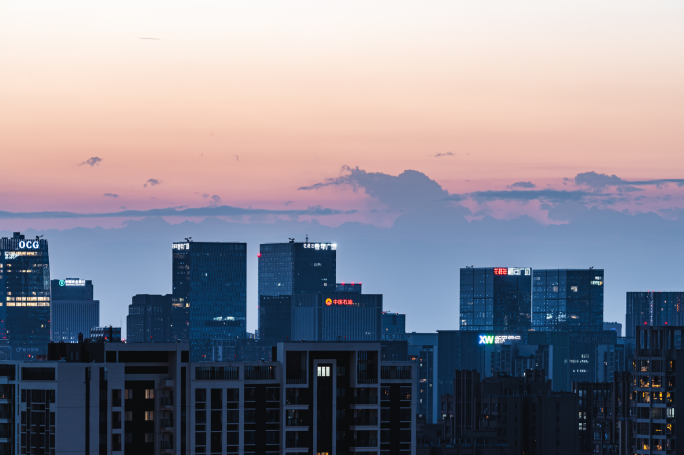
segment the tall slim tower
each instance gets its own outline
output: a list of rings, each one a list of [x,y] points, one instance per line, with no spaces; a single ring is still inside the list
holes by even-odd
[[[173,261],[173,306],[188,308],[188,332],[191,349],[191,360],[196,361],[219,358],[215,350],[229,344],[229,340],[246,337],[246,243],[208,242],[199,242],[187,241],[174,243],[172,247]]]
[[[336,255],[337,245],[333,243],[307,242],[295,242],[293,238],[289,243],[261,244],[258,263],[259,315],[259,338],[264,343],[272,343],[288,340],[292,336],[291,315],[291,299],[292,295],[331,293],[336,292]]]
[[[530,316],[531,308],[531,269],[518,267],[508,268],[501,267],[493,268],[460,268],[460,330],[517,331],[529,331],[531,324]]]
[[[17,353],[24,357],[46,354],[50,335],[50,272],[47,240],[38,238],[28,239],[17,231],[12,238],[0,238],[0,311],[0,340],[11,347],[13,357]]]

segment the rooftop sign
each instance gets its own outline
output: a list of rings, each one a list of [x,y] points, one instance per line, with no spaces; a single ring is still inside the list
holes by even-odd
[[[531,275],[531,268],[519,268],[515,267],[513,268],[494,268],[494,274],[497,275]]]
[[[506,341],[511,340],[521,340],[521,335],[479,335],[479,344],[481,345],[502,344]]]

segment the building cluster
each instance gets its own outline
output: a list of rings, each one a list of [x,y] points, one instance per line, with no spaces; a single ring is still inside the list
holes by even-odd
[[[129,304],[125,337],[119,327],[102,326],[92,281],[78,278],[51,279],[47,240],[18,234],[0,240],[0,454],[100,453],[239,454],[287,453],[436,454],[672,454],[684,449],[684,434],[677,448],[676,395],[677,354],[681,351],[684,320],[680,312],[684,292],[627,292],[625,325],[604,321],[604,269],[536,269],[521,267],[461,268],[458,327],[431,333],[406,332],[406,315],[384,311],[382,294],[363,294],[361,283],[337,281],[335,242],[262,243],[258,255],[258,331],[247,333],[247,247],[246,243],[181,241],[170,245],[172,286],[168,295],[135,294]]]

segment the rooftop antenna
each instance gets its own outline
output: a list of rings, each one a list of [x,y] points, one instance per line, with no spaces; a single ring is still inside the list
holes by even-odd
[[[192,238],[193,237],[189,237],[185,238],[186,242],[191,242]]]
[[[294,243],[295,241],[295,239],[293,238],[288,238],[290,243]]]
[[[308,239],[308,234],[306,234],[306,242],[307,244],[309,240]]]
[[[44,236],[45,235],[40,235],[38,236],[37,234],[36,239],[37,240],[38,240]]]

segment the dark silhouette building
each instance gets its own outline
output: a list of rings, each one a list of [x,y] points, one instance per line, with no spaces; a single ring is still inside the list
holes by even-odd
[[[455,443],[472,443],[473,435],[480,431],[491,432],[496,435],[496,445],[504,445],[511,449],[511,454],[545,455],[549,454],[576,455],[579,449],[577,420],[578,412],[578,396],[568,392],[552,392],[550,381],[543,381],[545,374],[541,371],[528,371],[522,378],[513,378],[502,373],[497,376],[481,379],[478,372],[470,370],[456,370],[454,382],[453,428],[451,432]]]
[[[485,330],[501,332],[517,332],[528,331],[531,326],[530,314],[531,310],[531,268],[474,268],[468,267],[460,269],[460,329],[464,331],[478,331]]]
[[[216,349],[224,345],[230,340],[246,337],[246,243],[210,242],[196,242],[188,241],[174,243],[172,248],[173,262],[173,303],[179,308],[187,308],[187,332],[190,344],[191,360],[209,360],[215,358]]]
[[[533,270],[532,318],[532,327],[538,331],[603,331],[604,281],[604,269],[559,269]]]
[[[580,454],[616,454],[625,453],[624,449],[630,446],[630,440],[631,426],[630,421],[631,415],[630,396],[633,377],[629,372],[614,373],[613,382],[587,382],[573,383],[573,393],[577,394],[579,399],[579,422]],[[619,451],[622,446],[623,452]]]
[[[45,355],[50,338],[51,295],[50,290],[50,269],[48,247],[48,241],[41,238],[28,239],[17,231],[12,238],[0,238],[0,342],[6,345],[10,345],[13,352],[27,353],[24,357]]]
[[[151,295],[143,294],[133,296],[131,305],[129,305],[129,313],[127,317],[127,334],[126,341],[130,343],[164,343],[175,342],[173,335],[172,318],[172,295]]]

